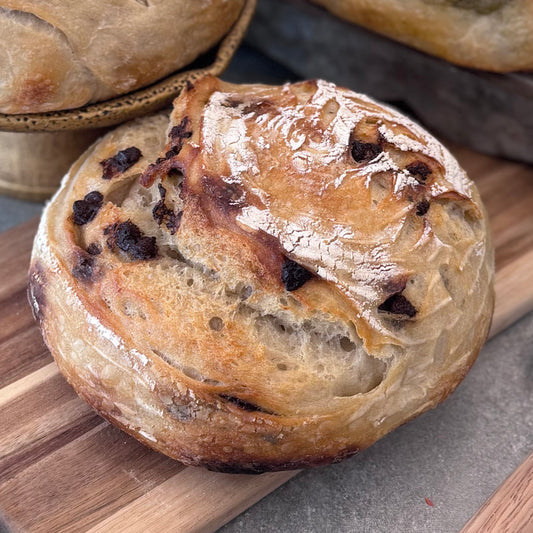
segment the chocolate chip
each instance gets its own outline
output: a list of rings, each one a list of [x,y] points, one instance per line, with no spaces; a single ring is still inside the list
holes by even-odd
[[[416,213],[418,216],[422,216],[426,214],[429,210],[430,204],[428,200],[423,200],[417,204],[416,207]]]
[[[282,268],[281,275],[281,280],[287,290],[292,291],[296,290],[302,286],[313,277],[313,274],[299,264],[287,258],[285,258]]]
[[[354,160],[359,163],[363,162],[367,162],[372,160],[383,151],[382,147],[378,144],[369,143],[353,140],[351,147],[351,153]]]
[[[92,191],[85,196],[83,200],[78,200],[73,203],[73,222],[77,225],[83,225],[93,220],[101,207],[103,202],[103,195],[98,191]]]
[[[173,236],[179,228],[181,222],[182,214],[184,214],[180,211],[176,213],[171,209],[166,206],[163,199],[162,199],[156,203],[152,211],[152,215],[157,224],[161,226],[161,225],[165,224],[165,225]]]
[[[103,172],[102,179],[110,179],[130,168],[132,166],[143,156],[140,150],[134,146],[120,151],[114,156],[100,162],[100,164],[103,168]]]
[[[99,204],[101,205],[103,200],[103,194],[98,191],[90,191],[84,198],[85,201],[90,203]]]
[[[82,281],[86,282],[91,281],[93,276],[94,270],[95,258],[89,255],[83,253],[79,253],[76,266],[73,268],[72,273],[74,277]]]
[[[181,139],[190,138],[192,135],[192,131],[188,130],[189,122],[189,117],[185,116],[182,120],[179,125],[172,127],[170,131],[169,136],[172,140],[177,139]]]
[[[159,162],[161,162],[166,159],[169,159],[174,156],[179,154],[179,150],[180,151],[177,146],[173,146],[175,147],[171,147],[165,154],[165,156],[164,158],[160,158]]]
[[[428,176],[432,173],[431,169],[429,167],[426,163],[419,161],[408,164],[405,169],[412,175],[420,182],[422,183],[426,181]]]
[[[174,210],[165,205],[166,190],[160,183],[158,187],[161,199],[156,203],[152,211],[152,215],[157,224],[160,225],[165,224],[165,225],[173,236],[179,228],[183,212],[180,211],[176,213]]]
[[[416,315],[417,311],[407,298],[400,293],[396,293],[386,299],[383,303],[378,306],[378,310],[398,315],[403,315],[407,316],[411,318]]]
[[[151,259],[157,256],[158,250],[155,237],[149,237],[144,235],[138,227],[129,220],[128,221],[111,225],[104,229],[104,235],[108,235],[107,244],[111,251],[115,251],[118,248],[127,254],[132,260],[146,260]]]
[[[94,255],[99,255],[102,251],[102,249],[100,245],[98,243],[94,242],[87,247],[86,251],[91,255],[96,256]]]

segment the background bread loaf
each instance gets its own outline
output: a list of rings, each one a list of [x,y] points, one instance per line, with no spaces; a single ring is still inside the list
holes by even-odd
[[[533,3],[529,0],[311,0],[341,17],[426,52],[463,66],[499,72],[524,70],[533,71]]]
[[[44,2],[33,0],[5,0],[0,3],[0,22],[2,26],[2,38],[0,42],[0,113],[33,113],[75,108],[91,102],[101,101],[147,85],[185,66],[214,45],[225,35],[237,18],[245,0],[206,0],[198,1],[176,0],[125,0],[82,2],[59,0]]]
[[[442,401],[467,373],[488,333],[493,307],[493,253],[485,214],[477,190],[445,148],[410,120],[366,97],[319,80],[278,87],[230,85],[208,76],[177,98],[169,125],[164,115],[138,121],[111,132],[75,164],[43,217],[34,247],[30,277],[30,298],[46,341],[64,375],[83,398],[108,419],[152,447],[186,463],[227,471],[253,472],[310,466],[338,461],[366,447],[397,426]]]

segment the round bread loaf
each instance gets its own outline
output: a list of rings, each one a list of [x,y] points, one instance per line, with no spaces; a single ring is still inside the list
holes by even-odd
[[[2,38],[0,44],[0,112],[10,114],[43,112],[75,108],[91,102],[101,101],[145,86],[187,65],[221,39],[236,20],[244,4],[244,0],[116,0],[112,2],[96,1],[53,0],[45,2],[34,0],[0,0],[0,22],[2,26]]]
[[[533,70],[533,2],[528,0],[313,0],[338,16],[426,52],[462,66],[499,72]]]
[[[59,368],[79,394],[103,416],[148,445],[183,462],[222,471],[252,472],[313,466],[341,460],[366,447],[396,427],[442,401],[466,375],[487,335],[493,310],[493,255],[486,217],[477,189],[445,148],[408,118],[367,98],[324,81],[308,81],[285,86],[231,85],[207,76],[177,98],[171,118],[160,115],[130,123],[105,136],[75,164],[44,213],[34,245],[30,275],[30,301]]]

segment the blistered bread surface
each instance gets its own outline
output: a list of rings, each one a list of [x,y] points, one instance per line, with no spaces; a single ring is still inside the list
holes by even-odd
[[[12,114],[45,112],[79,107],[91,102],[98,102],[146,86],[187,65],[218,42],[229,30],[238,17],[245,0],[116,0],[112,2],[92,1],[55,0],[46,2],[34,0],[0,0],[0,21],[2,25],[2,38],[0,42],[0,112]]]
[[[161,115],[128,124],[107,135],[75,164],[43,216],[35,243],[30,276],[31,301],[57,365],[80,395],[108,419],[149,445],[181,461],[227,471],[257,471],[296,468],[337,461],[361,450],[394,428],[442,401],[461,382],[487,336],[493,309],[493,256],[486,215],[476,188],[446,149],[412,121],[364,96],[319,80],[281,86],[231,85],[208,76],[179,96],[170,119]]]

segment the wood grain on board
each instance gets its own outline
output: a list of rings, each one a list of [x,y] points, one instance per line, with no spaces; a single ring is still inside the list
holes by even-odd
[[[460,533],[531,533],[533,529],[533,452],[510,476],[463,528]]]
[[[147,531],[157,518],[158,530],[191,531],[213,531],[293,476],[296,472],[277,473],[252,476],[219,474],[184,466],[147,448],[101,419],[80,400],[59,374],[34,322],[26,298],[26,272],[37,221],[32,221],[0,235],[0,495],[0,516],[14,531],[35,532],[62,532]],[[479,186],[489,212],[496,248],[497,277],[496,281],[497,305],[491,334],[497,333],[533,307],[533,168],[481,155],[456,147],[453,152]],[[533,467],[530,461],[526,467],[530,484]]]

